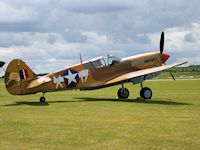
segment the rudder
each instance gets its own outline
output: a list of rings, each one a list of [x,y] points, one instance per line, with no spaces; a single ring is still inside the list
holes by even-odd
[[[25,62],[19,59],[13,59],[9,64],[6,70],[5,77],[5,84],[6,88],[10,94],[15,95],[21,95],[26,94],[26,87],[30,81],[36,78],[37,76],[26,64]]]

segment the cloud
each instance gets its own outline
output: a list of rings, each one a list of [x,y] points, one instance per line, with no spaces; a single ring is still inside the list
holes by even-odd
[[[196,42],[196,40],[193,34],[191,33],[189,33],[185,35],[184,41],[187,42]]]
[[[27,38],[29,35],[21,33],[22,34],[16,34],[4,33],[0,33],[0,45],[1,47],[5,47],[20,46],[30,46],[32,44],[30,40],[27,39]]]
[[[190,60],[193,58],[200,58],[199,48],[200,46],[200,15],[200,3],[196,0],[191,0],[188,4],[187,0],[162,1],[158,0],[108,0],[72,0],[36,0],[32,1],[22,0],[18,1],[14,0],[2,0],[0,3],[0,60],[4,60],[8,62],[12,59],[17,57],[28,61],[36,71],[46,72],[67,66],[79,62],[78,53],[81,52],[85,60],[101,55],[105,56],[110,53],[119,57],[123,57],[146,52],[155,51],[159,51],[159,43],[161,30],[166,32],[165,52],[171,54],[171,58],[169,62],[176,62],[182,58]],[[200,63],[200,59],[195,59],[192,63]]]
[[[7,23],[20,22],[24,22],[22,21],[28,22],[36,19],[36,14],[33,10],[29,10],[24,8],[16,8],[11,5],[10,5],[7,3],[1,1],[0,4],[0,23],[2,22]]]
[[[122,1],[116,0],[111,0],[107,1],[103,0],[87,0],[89,1],[76,0],[70,1],[72,0],[61,0],[59,3],[60,6],[70,12],[81,13],[91,14],[92,13],[102,13],[117,12],[129,9],[131,8],[131,4],[134,4],[130,1],[126,0]]]
[[[34,22],[21,22],[11,23],[5,22],[1,23],[0,21],[0,32],[40,32],[40,31],[44,32],[44,28],[43,30],[42,27],[40,27],[38,23]]]
[[[105,44],[106,43],[108,39],[106,35],[99,35],[98,33],[94,32],[82,32],[82,33],[86,38],[87,36],[87,42],[89,42],[95,44],[100,44],[98,43],[102,44]]]
[[[49,34],[48,37],[48,38],[47,42],[51,44],[57,43],[56,42],[56,36],[53,34]]]
[[[76,30],[72,30],[66,29],[63,33],[62,31],[63,38],[67,41],[65,42],[74,43],[79,43],[84,42],[88,39],[87,38],[86,36],[81,34],[81,32]]]

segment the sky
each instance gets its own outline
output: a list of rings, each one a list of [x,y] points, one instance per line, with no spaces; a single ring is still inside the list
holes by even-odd
[[[187,60],[189,65],[200,64],[200,4],[198,0],[170,0],[166,1],[162,0],[72,0],[7,0],[0,0],[0,60],[5,61],[7,65],[12,59],[19,58],[23,60],[37,73],[41,73],[54,72],[66,68],[66,67],[80,62],[79,57],[80,52],[84,61],[100,56],[106,57],[109,53],[118,57],[125,57],[142,53],[155,51],[159,51],[160,32],[165,31],[165,47],[164,52],[170,54],[170,58],[168,64]],[[0,74],[4,74],[2,70]]]

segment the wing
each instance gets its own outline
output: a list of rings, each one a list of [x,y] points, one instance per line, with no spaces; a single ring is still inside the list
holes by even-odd
[[[168,65],[161,66],[147,69],[136,71],[122,75],[111,80],[105,83],[107,84],[105,85],[109,84],[118,83],[116,82],[126,81],[133,78],[141,76],[146,75],[153,73],[158,72],[171,68],[179,66],[184,64],[188,62],[182,62],[184,63],[180,63]]]

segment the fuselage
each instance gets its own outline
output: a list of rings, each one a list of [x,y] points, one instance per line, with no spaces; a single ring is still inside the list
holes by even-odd
[[[37,77],[40,78],[37,82],[43,82],[43,80],[50,79],[49,81],[42,84],[38,86],[34,86],[36,83],[34,78],[33,81],[23,82],[19,84],[23,89],[16,91],[12,90],[11,94],[17,95],[32,94],[39,92],[47,92],[63,90],[78,89],[85,90],[89,89],[93,89],[110,86],[111,85],[106,83],[111,80],[125,74],[136,71],[150,68],[160,66],[169,58],[169,55],[156,52],[150,52],[152,53],[147,53],[128,57],[120,59],[121,60],[115,59],[111,61],[113,62],[108,63],[101,57],[84,62],[67,68],[61,71],[55,73],[51,73],[42,77]]]
[[[106,87],[106,82],[107,82],[112,79],[127,73],[136,71],[149,68],[160,66],[168,59],[169,55],[165,54],[161,54],[157,52],[153,52],[151,53],[147,53],[133,56],[129,57],[123,58],[118,62],[115,62],[115,64],[106,64],[104,59],[102,57],[78,64],[67,68],[67,69],[54,73],[49,74],[46,76],[52,79],[52,81],[47,83],[46,83],[42,85],[38,88],[37,92],[41,92],[62,90],[75,89],[95,89],[99,87]],[[43,91],[43,89],[46,89],[46,91]],[[33,90],[35,89],[31,89],[29,90]]]

